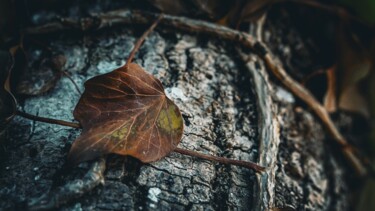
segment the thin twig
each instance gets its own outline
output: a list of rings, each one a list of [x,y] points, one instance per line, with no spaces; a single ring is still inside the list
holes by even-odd
[[[99,161],[95,161],[92,165],[90,169],[82,179],[77,179],[73,181],[69,182],[63,186],[56,189],[44,195],[39,198],[30,200],[30,201],[27,205],[28,210],[50,210],[58,208],[58,207],[82,196],[86,193],[92,190],[100,184],[104,184],[104,173],[106,166],[105,158],[100,158]]]
[[[246,161],[235,160],[231,159],[208,155],[192,151],[179,148],[176,148],[174,151],[178,153],[196,157],[212,161],[214,161],[225,164],[228,164],[240,166],[250,169],[252,169],[259,173],[263,171],[264,167],[260,166],[255,163]],[[59,120],[31,115],[24,112],[18,111],[17,114],[21,116],[32,120],[37,121],[65,126],[76,128],[81,128],[81,125],[78,123],[70,122]]]
[[[79,88],[79,87],[74,80],[70,75],[69,73],[63,70],[60,70],[64,76],[66,76],[72,83],[75,87],[76,91],[81,95],[82,95],[82,93]]]
[[[248,161],[237,160],[221,157],[214,156],[196,152],[194,151],[184,149],[180,148],[177,148],[173,151],[175,152],[186,155],[196,157],[207,160],[214,161],[224,164],[234,165],[243,167],[254,170],[255,171],[258,173],[264,172],[265,168],[255,163]]]
[[[42,117],[37,116],[20,111],[18,111],[17,110],[16,115],[22,116],[22,117],[36,121],[42,122],[59,125],[75,128],[81,128],[81,127],[79,123],[69,122],[61,120],[54,119]]]
[[[58,32],[68,30],[91,31],[123,24],[148,24],[153,22],[157,18],[157,14],[125,9],[117,10],[104,13],[95,14],[91,14],[91,17],[83,18],[79,20],[68,18],[61,18],[60,21],[54,22],[50,22],[41,26],[26,28],[23,34],[42,34]],[[316,8],[334,15],[340,18],[354,21],[366,27],[371,28],[369,24],[365,22],[361,19],[351,14],[347,10],[335,5],[328,5],[312,0],[275,0],[270,2],[270,4],[282,3],[289,2]],[[174,27],[193,32],[207,32],[205,33],[215,34],[211,27],[204,29],[207,23],[203,21],[197,21],[186,18],[167,15],[163,15],[165,20],[161,22]],[[228,30],[227,26],[222,28],[215,24],[211,24],[216,26],[212,28],[221,28],[217,35],[230,40],[236,39],[230,33],[226,35],[221,33]],[[184,24],[183,20],[188,21],[188,24]],[[200,23],[192,23],[194,22],[202,22]],[[237,38],[241,40],[241,36]]]
[[[11,86],[10,84],[12,71],[15,63],[14,56],[16,49],[13,49],[13,52],[10,53],[10,58],[9,56],[10,62],[10,64],[8,64],[8,68],[6,72],[4,84],[2,88],[3,88],[5,92],[9,95],[11,102],[12,109],[12,113],[5,117],[5,123],[10,122],[16,114],[17,106],[17,101],[15,97],[11,91]],[[18,47],[20,47],[19,45]]]
[[[327,73],[327,70],[325,69],[321,69],[317,70],[313,70],[315,71],[311,73],[304,77],[303,78],[300,83],[300,84],[304,86],[306,85],[308,81],[317,76],[322,75]]]
[[[86,31],[97,30],[114,26],[128,24],[149,24],[154,22],[160,15],[160,14],[138,11],[133,11],[125,9],[123,10],[119,10],[111,11],[106,13],[94,14],[89,18],[78,20],[66,18],[56,22],[52,22],[39,26],[25,29],[25,34],[42,34],[58,32],[69,30]],[[178,29],[195,33],[199,32],[201,33],[205,33],[240,43],[245,47],[250,48],[256,43],[251,36],[244,32],[242,32],[212,23],[183,17],[178,17],[164,14],[162,20],[161,18],[160,23]]]
[[[146,38],[155,28],[163,17],[162,13],[158,18],[148,29],[148,30],[143,33],[143,34],[137,41],[129,55],[125,65],[124,66],[125,69],[127,69],[129,64],[131,63],[135,55],[135,54],[139,49]]]

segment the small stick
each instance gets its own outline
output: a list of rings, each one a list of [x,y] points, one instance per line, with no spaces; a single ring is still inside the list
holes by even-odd
[[[144,32],[142,36],[138,39],[134,47],[129,55],[125,65],[124,66],[125,69],[127,69],[129,64],[131,63],[135,55],[135,54],[139,49],[146,38],[155,28],[163,17],[162,13],[158,18],[148,29],[148,30]]]
[[[327,70],[325,69],[320,69],[316,70],[313,70],[315,71],[311,73],[304,77],[303,78],[300,82],[301,85],[305,86],[308,82],[310,80],[315,77],[320,75],[327,74]]]
[[[93,14],[92,17],[83,18],[79,20],[67,18],[60,19],[59,21],[50,22],[43,25],[24,29],[24,34],[34,35],[32,34],[41,34],[54,33],[67,30],[72,30],[83,31],[96,30],[123,24],[148,24],[155,20],[158,14],[133,10],[123,9],[121,10],[116,10],[103,13]],[[188,18],[172,16],[173,15],[163,15],[163,23],[181,29],[194,32],[204,32],[222,37],[231,40],[243,41],[243,36],[241,32],[222,26],[216,24],[203,21],[198,21]],[[270,4],[289,2],[303,5],[322,10],[337,16],[340,18],[357,22],[368,28],[372,27],[357,17],[352,15],[346,10],[336,6],[326,5],[316,1],[286,0],[276,0]],[[96,20],[100,20],[100,25],[96,24]],[[233,32],[236,32],[236,36],[233,36]]]
[[[80,95],[82,95],[82,93],[79,88],[75,81],[73,79],[68,72],[67,72],[63,70],[61,70],[62,74],[68,78],[73,84],[75,87],[75,88]]]
[[[59,125],[75,128],[81,128],[80,124],[79,123],[69,122],[61,120],[54,119],[42,117],[37,116],[20,111],[17,111],[16,114],[22,117],[36,121],[42,122]]]
[[[195,157],[196,157],[207,160],[214,161],[224,164],[234,165],[251,169],[259,173],[263,172],[265,169],[265,167],[263,167],[255,163],[248,161],[237,160],[214,156],[196,152],[194,151],[184,149],[180,148],[177,148],[173,151],[184,155]]]

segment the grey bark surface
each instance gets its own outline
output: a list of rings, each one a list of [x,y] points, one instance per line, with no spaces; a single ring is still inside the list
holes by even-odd
[[[232,44],[211,36],[165,30],[161,27],[150,35],[141,48],[134,61],[163,82],[167,94],[180,108],[184,118],[185,130],[179,147],[213,155],[256,162],[267,167],[266,173],[257,175],[249,169],[219,164],[174,153],[159,161],[149,164],[143,164],[134,159],[117,156],[108,156],[104,182],[88,193],[61,206],[60,210],[262,210],[274,208],[285,208],[300,210],[350,210],[349,189],[346,179],[348,172],[326,144],[327,135],[318,120],[307,110],[296,106],[296,101],[290,93],[272,81],[261,61],[251,53],[244,53]],[[1,164],[0,177],[0,209],[20,209],[31,201],[72,181],[83,178],[90,167],[90,163],[85,163],[67,172],[61,172],[71,143],[79,135],[80,130],[28,120],[17,116],[8,128],[4,145],[4,159]],[[84,82],[94,76],[108,72],[123,64],[134,43],[144,29],[127,25],[79,35],[67,33],[42,38],[43,42],[56,54],[63,54],[67,61],[64,68],[83,91]],[[69,121],[73,121],[72,112],[80,96],[71,81],[63,76],[52,90],[40,96],[25,98],[20,104],[20,109],[31,114]],[[39,46],[31,45],[27,51],[31,63],[38,61],[45,50]],[[265,38],[265,42],[272,42],[272,35]],[[277,30],[277,24],[269,27]]]

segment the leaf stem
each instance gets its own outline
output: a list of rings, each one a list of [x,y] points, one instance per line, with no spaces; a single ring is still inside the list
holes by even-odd
[[[134,46],[134,47],[129,55],[125,65],[124,64],[125,69],[127,69],[129,64],[131,63],[135,55],[135,54],[139,49],[146,38],[155,28],[163,17],[162,13],[153,24],[149,27],[147,31],[146,30],[140,38],[139,38]]]
[[[199,158],[207,160],[214,161],[224,164],[234,165],[243,167],[254,170],[258,173],[264,172],[265,168],[255,163],[249,161],[245,161],[237,160],[209,155],[193,151],[180,148],[177,148],[173,151],[182,154]],[[30,119],[36,121],[65,126],[75,128],[82,128],[80,124],[78,123],[71,122],[60,120],[42,117],[37,116],[20,111],[17,111],[16,114],[25,118]]]
[[[77,92],[81,95],[82,95],[82,93],[79,87],[75,81],[74,80],[69,73],[63,70],[61,70],[61,73],[65,76],[71,81],[75,88]]]
[[[173,151],[175,152],[186,155],[196,157],[207,160],[214,161],[224,164],[227,164],[239,166],[254,170],[255,171],[258,173],[264,172],[265,168],[255,163],[248,161],[237,160],[221,157],[214,156],[196,152],[194,151],[184,149],[180,148],[177,148]]]
[[[75,128],[81,128],[81,125],[78,123],[71,122],[60,120],[48,118],[42,117],[37,116],[20,111],[17,111],[16,114],[22,117],[36,121],[42,122],[59,125]]]

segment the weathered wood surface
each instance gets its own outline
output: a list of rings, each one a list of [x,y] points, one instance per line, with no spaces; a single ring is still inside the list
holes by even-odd
[[[275,208],[287,208],[301,210],[350,210],[349,191],[346,179],[348,173],[326,144],[327,136],[320,123],[311,113],[300,107],[296,108],[294,97],[271,80],[261,61],[251,53],[240,53],[232,43],[211,36],[168,30],[159,27],[144,43],[134,61],[162,81],[168,95],[180,108],[184,118],[185,130],[180,147],[214,155],[258,162],[268,168],[265,174],[256,175],[251,171],[240,167],[222,165],[174,153],[156,163],[142,164],[133,159],[110,155],[104,175],[104,183],[89,193],[62,206],[60,210],[145,210],[255,210]],[[12,121],[7,133],[4,147],[5,159],[1,162],[0,181],[0,209],[15,209],[23,207],[31,200],[76,179],[81,179],[91,166],[86,163],[68,172],[60,172],[71,143],[79,134],[81,130],[31,121],[18,117]],[[54,52],[65,56],[67,61],[64,68],[82,89],[85,81],[91,77],[111,71],[122,64],[132,48],[135,41],[145,28],[127,25],[83,34],[63,33],[34,38],[40,40]],[[23,111],[41,116],[72,121],[72,112],[80,96],[67,78],[61,78],[52,90],[40,96],[27,98],[19,103]],[[44,49],[37,45],[31,45],[27,51],[31,63],[38,61]],[[271,21],[268,27],[277,32],[279,26]],[[263,41],[272,42],[272,34]]]

